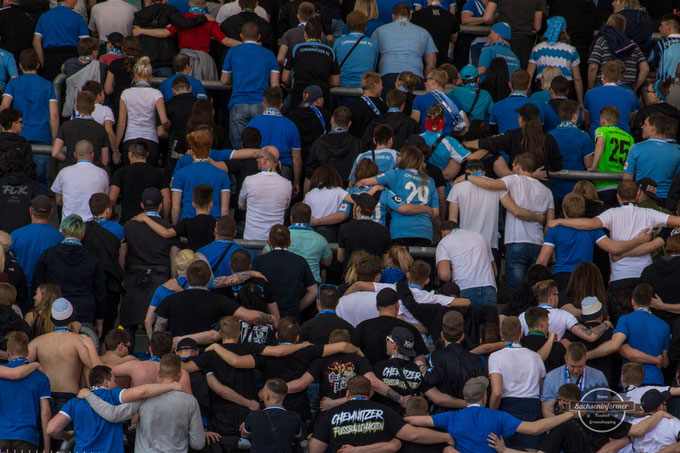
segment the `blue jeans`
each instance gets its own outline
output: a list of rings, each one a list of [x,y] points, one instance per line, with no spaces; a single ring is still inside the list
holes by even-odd
[[[49,172],[50,156],[44,155],[33,154],[32,158],[36,166],[36,182],[39,188],[40,194],[47,195],[48,193],[48,176]]]
[[[480,307],[486,305],[496,306],[497,300],[497,290],[492,286],[486,286],[484,287],[480,287],[468,288],[461,291],[460,297],[470,299],[471,303],[471,306],[476,306]]]
[[[174,75],[173,69],[169,67],[157,67],[159,68],[154,68],[152,71],[152,75],[155,77],[162,77],[166,78],[170,77]]]
[[[230,110],[229,125],[229,134],[230,140],[234,149],[241,149],[241,135],[250,120],[264,113],[262,104],[233,104]]]
[[[341,36],[342,36],[342,32],[344,27],[344,22],[340,19],[332,19],[331,28],[332,28],[332,32],[334,39],[336,39]]]
[[[525,275],[527,271],[536,261],[541,249],[541,245],[526,243],[512,243],[506,245],[505,256],[505,271],[509,289],[511,294],[515,293],[521,286]]]

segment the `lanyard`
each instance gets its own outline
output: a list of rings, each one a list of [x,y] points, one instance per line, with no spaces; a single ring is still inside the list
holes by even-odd
[[[70,329],[67,327],[56,327],[54,330],[54,332],[70,332]]]
[[[317,317],[324,314],[336,314],[336,311],[334,310],[329,309],[325,309],[321,311],[314,317]]]
[[[273,173],[277,170],[274,168],[267,168],[262,170],[262,173]]]
[[[189,10],[190,14],[191,13],[202,15],[205,15],[206,13],[205,9],[202,7],[197,5],[193,5]]]
[[[312,110],[319,120],[323,128],[325,135],[327,128],[326,123],[321,113],[317,107],[312,105],[308,107]]]
[[[106,53],[108,54],[120,56],[124,55],[123,54],[121,49],[115,48],[113,48]]]
[[[269,107],[264,110],[263,115],[280,116],[282,116],[281,112],[280,112],[277,108]]]
[[[364,401],[368,399],[368,398],[360,396],[356,396],[349,399],[352,400],[364,400]]]
[[[80,246],[82,245],[81,241],[75,238],[65,238],[62,242],[63,244],[76,246]]]
[[[510,342],[504,347],[507,348],[511,348],[509,349],[516,348],[521,348],[523,347],[520,343],[516,342]]]
[[[328,133],[343,133],[347,131],[347,129],[343,127],[339,126],[334,128]]]
[[[162,360],[159,357],[155,356],[152,355],[149,359],[149,361],[155,362],[159,362]]]
[[[583,391],[584,381],[586,369],[584,367],[584,370],[582,374],[578,379],[576,383],[578,386],[580,391]],[[564,369],[564,373],[565,383],[571,383],[571,382],[568,370],[568,365],[565,365]]]
[[[161,217],[160,213],[154,211],[146,211],[145,214],[150,217],[162,218]]]
[[[293,223],[289,228],[289,230],[306,230],[313,231],[313,229],[309,223]]]
[[[363,95],[361,98],[373,111],[377,116],[381,116],[381,112],[379,110],[368,96]]]

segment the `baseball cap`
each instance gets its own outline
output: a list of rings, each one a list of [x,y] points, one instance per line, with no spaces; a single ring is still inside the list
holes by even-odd
[[[519,113],[522,118],[527,119],[534,117],[540,117],[540,112],[537,106],[531,103],[527,103],[520,107],[514,110]]]
[[[461,70],[459,74],[461,79],[465,81],[468,80],[472,80],[477,78],[479,74],[477,69],[478,68],[472,65],[465,65]]]
[[[383,288],[377,295],[376,302],[379,307],[388,307],[394,305],[399,299],[397,294],[395,290],[391,288]]]
[[[199,346],[198,344],[194,339],[190,338],[185,338],[181,340],[178,343],[176,347],[176,351],[185,350],[199,350]]]
[[[493,31],[505,39],[510,39],[511,37],[511,28],[509,24],[505,22],[500,22],[498,23],[497,23],[491,27],[491,31]]]
[[[651,178],[642,178],[636,182],[639,189],[648,196],[653,199],[657,199],[657,188],[658,186],[655,180]]]
[[[664,391],[662,392],[656,389],[651,389],[644,393],[641,398],[641,404],[642,408],[645,413],[650,412],[657,410],[660,405],[670,399],[671,395],[669,391]]]
[[[409,357],[415,357],[416,353],[414,349],[415,341],[412,332],[407,329],[403,327],[394,327],[390,334],[390,337],[394,342],[397,346],[398,350],[403,354]]]
[[[122,47],[122,43],[124,38],[124,35],[118,32],[113,32],[106,36],[108,40],[114,47],[118,48]]]
[[[465,384],[463,390],[463,396],[465,401],[469,403],[474,403],[482,400],[486,393],[489,383],[489,379],[484,376],[478,376],[468,380]]]
[[[322,97],[323,97],[323,93],[320,87],[316,85],[310,85],[305,88],[303,92],[302,98],[302,102],[300,105],[303,107],[308,107],[314,103],[317,100]]]
[[[582,309],[582,315],[581,317],[583,321],[588,321],[596,319],[603,315],[606,311],[606,307],[599,301],[597,297],[590,296],[585,298],[581,301]]]
[[[351,194],[351,197],[355,204],[362,208],[365,213],[372,214],[377,204],[377,200],[369,194],[365,192],[358,194]]]
[[[35,213],[44,214],[48,214],[51,210],[51,203],[49,198],[45,195],[37,195],[31,202],[31,207]]]
[[[163,200],[161,195],[160,190],[154,187],[150,187],[143,190],[141,201],[146,207],[156,207],[161,204]]]
[[[55,300],[52,305],[51,314],[50,318],[53,323],[56,327],[61,327],[65,326],[69,324],[75,320],[75,312],[73,307],[71,303],[66,299],[62,297]]]
[[[452,338],[457,338],[464,333],[464,323],[463,316],[457,311],[448,311],[444,316],[442,320],[442,331],[447,337]]]
[[[411,146],[418,147],[418,146],[426,144],[426,143],[425,139],[421,136],[417,134],[411,134],[407,139],[407,144]]]

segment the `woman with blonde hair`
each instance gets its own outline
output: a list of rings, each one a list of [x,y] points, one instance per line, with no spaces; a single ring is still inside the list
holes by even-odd
[[[52,305],[55,300],[61,297],[61,290],[56,284],[50,283],[44,283],[38,286],[34,298],[34,309],[30,312],[26,314],[24,319],[31,328],[35,337],[54,331],[54,325],[51,320],[51,315]]]
[[[370,37],[377,28],[384,24],[378,18],[379,12],[376,0],[356,0],[353,11],[360,12],[366,16],[367,20],[366,28],[364,34],[366,37]],[[349,30],[347,24],[343,28],[343,35],[349,34]]]
[[[551,85],[554,78],[562,74],[561,70],[554,66],[545,66],[540,73],[540,91],[536,91],[530,96],[529,100],[536,105],[550,102],[551,97],[550,92]]]
[[[384,268],[381,273],[380,283],[395,283],[406,279],[406,274],[414,263],[414,260],[406,247],[399,245],[393,245],[388,251],[383,260],[383,264]]]
[[[410,116],[415,96],[414,92],[421,81],[417,75],[409,71],[405,71],[400,73],[395,83],[395,88],[403,92],[406,96],[406,100],[402,112],[406,115]]]
[[[116,142],[114,149],[120,149],[121,142],[123,144],[122,155],[124,162],[127,158],[127,147],[132,140],[143,141],[147,144],[148,154],[147,162],[156,167],[160,156],[159,149],[159,137],[166,137],[170,124],[167,116],[163,97],[160,91],[151,86],[152,68],[149,57],[143,56],[137,60],[133,68],[133,86],[124,90],[120,97],[118,121],[116,131]],[[160,125],[156,127],[156,114],[160,120]]]

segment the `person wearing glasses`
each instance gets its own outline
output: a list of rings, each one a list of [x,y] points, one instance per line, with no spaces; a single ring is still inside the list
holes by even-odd
[[[131,341],[130,335],[124,330],[114,328],[108,331],[104,338],[104,343],[105,352],[99,357],[104,365],[111,367],[130,361],[137,361],[138,359],[132,354]],[[131,381],[131,377],[116,377],[116,386],[120,388],[126,388],[130,387]]]
[[[5,160],[6,153],[10,150],[19,150],[24,158],[25,166],[25,171],[31,178],[35,178],[36,172],[36,166],[33,159],[31,146],[27,139],[20,135],[23,128],[23,115],[21,111],[9,108],[0,112],[0,125],[3,129],[0,133],[0,176],[2,176],[7,172]]]

